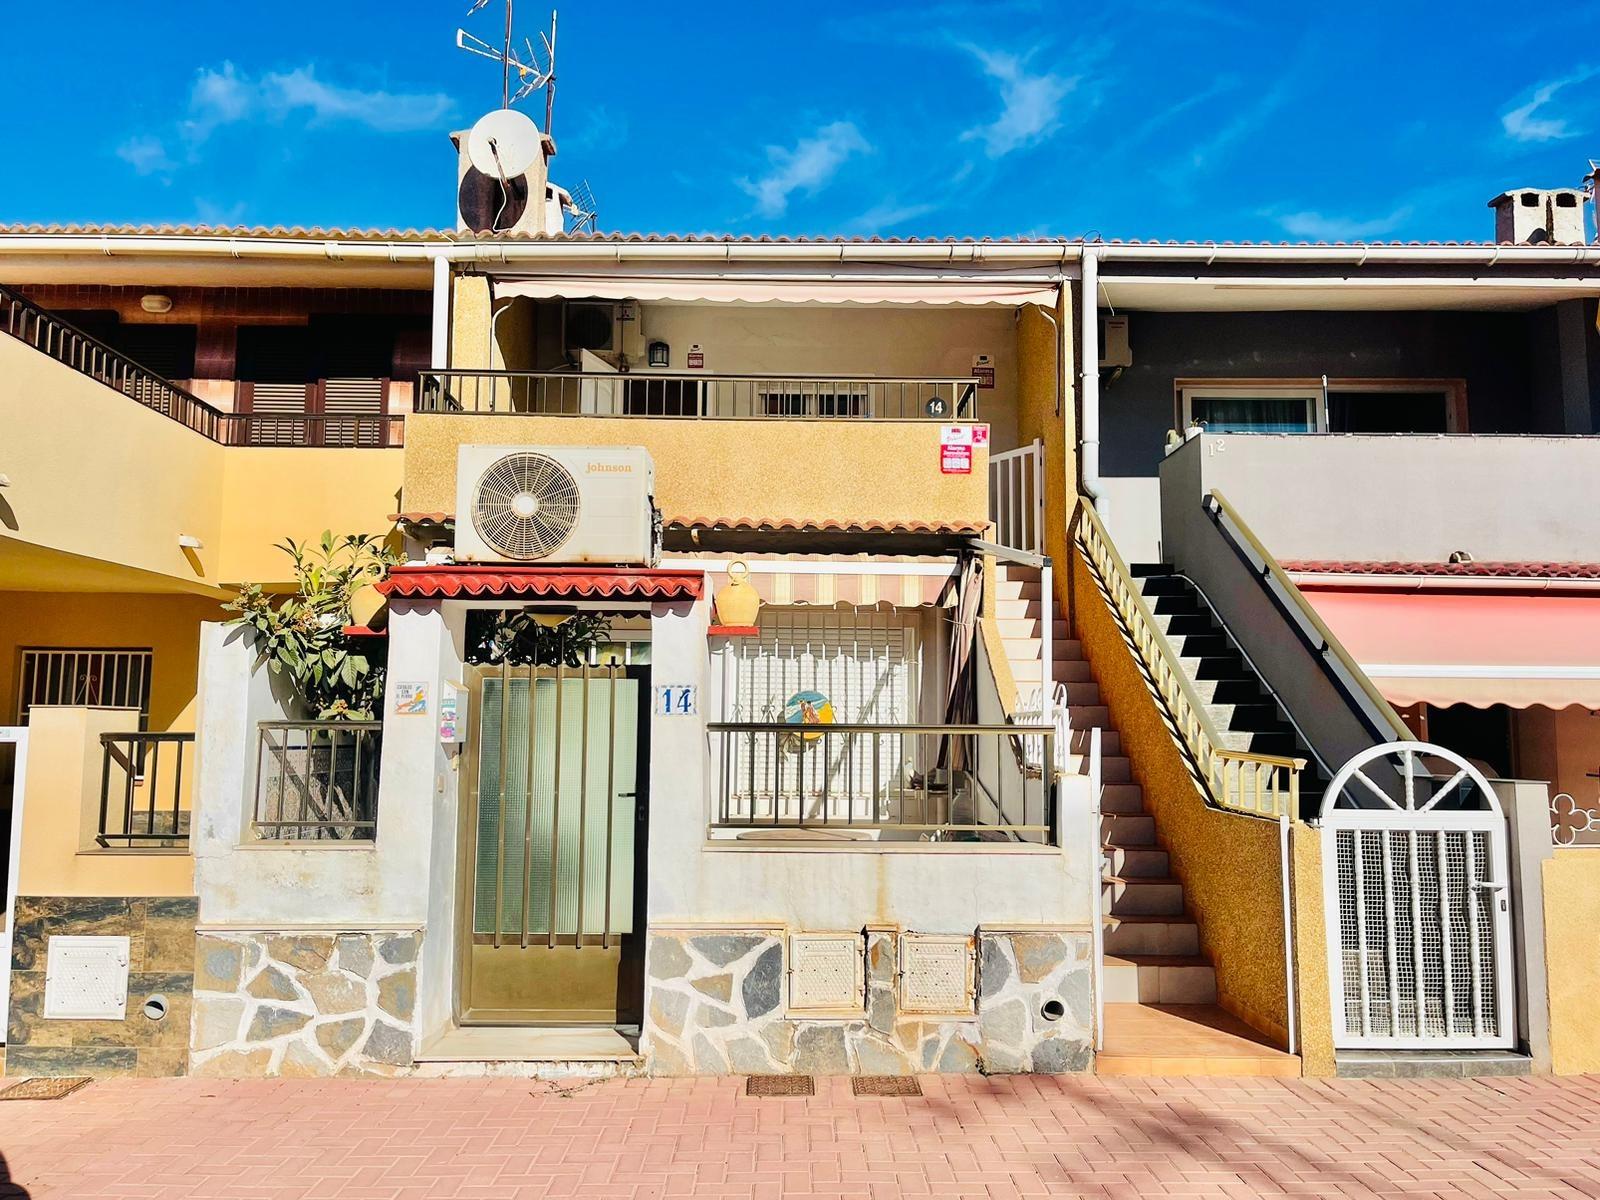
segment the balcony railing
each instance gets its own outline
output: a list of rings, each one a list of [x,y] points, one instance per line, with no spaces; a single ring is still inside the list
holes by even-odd
[[[1053,772],[1040,772],[1039,762],[1054,762],[1053,727],[1012,725],[712,723],[708,725],[718,765],[718,781],[710,832],[713,840],[991,842],[1057,845],[1056,806]],[[1041,741],[1042,756],[1029,756],[1027,745]]]
[[[94,840],[102,849],[184,849],[188,845],[192,812],[185,773],[187,752],[194,742],[194,733],[101,733],[102,771],[99,817]]]
[[[829,420],[977,420],[976,378],[819,375],[802,376],[647,372],[621,373],[448,370],[423,372],[415,404],[416,412],[572,416],[812,419]]]
[[[0,286],[0,333],[11,336],[47,356],[218,443],[233,446],[397,446],[403,443],[403,418],[382,412],[355,414],[228,413],[221,410],[4,286]]]
[[[258,723],[258,752],[253,827],[262,840],[371,842],[375,837],[382,727],[380,721],[266,721]]]

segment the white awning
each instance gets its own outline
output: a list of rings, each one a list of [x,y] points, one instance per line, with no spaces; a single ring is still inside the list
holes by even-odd
[[[758,279],[717,276],[605,275],[565,275],[549,277],[508,279],[497,277],[493,285],[496,298],[589,298],[654,302],[843,305],[896,304],[1019,306],[1033,304],[1055,307],[1059,285],[1024,281],[967,279],[895,281],[832,276],[796,279]]]

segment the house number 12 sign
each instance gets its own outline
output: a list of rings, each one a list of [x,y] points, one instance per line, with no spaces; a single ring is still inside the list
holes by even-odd
[[[654,714],[664,716],[688,716],[698,714],[698,690],[696,685],[690,684],[657,685],[654,689]]]

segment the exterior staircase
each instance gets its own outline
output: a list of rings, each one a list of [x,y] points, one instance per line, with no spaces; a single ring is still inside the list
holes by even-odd
[[[1137,783],[1079,640],[1069,638],[1066,621],[1058,619],[1052,628],[1051,681],[1065,705],[1069,736],[1062,766],[1070,774],[1088,774],[1091,729],[1101,729],[1101,816],[1105,1043],[1096,1060],[1098,1073],[1145,1075],[1299,1075],[1299,1060],[1269,1044],[1263,1037],[1218,1006],[1215,968],[1201,952],[1199,927],[1186,906],[1182,882],[1174,877],[1154,819],[1145,810],[1142,786]],[[1023,707],[1040,686],[1041,596],[1037,571],[1000,564],[997,617]]]
[[[1252,668],[1203,597],[1189,580],[1162,563],[1129,566],[1157,623],[1172,644],[1185,671],[1228,749],[1306,758],[1307,766],[1300,776],[1301,817],[1316,816],[1329,781],[1285,713]]]

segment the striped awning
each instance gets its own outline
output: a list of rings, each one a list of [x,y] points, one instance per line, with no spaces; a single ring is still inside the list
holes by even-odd
[[[765,604],[779,606],[905,607],[944,606],[954,603],[956,561],[938,560],[907,566],[896,564],[896,570],[863,570],[844,563],[836,567],[819,563],[787,564],[780,561],[745,561],[750,570],[749,581]],[[724,563],[707,564],[707,577],[714,593],[729,583]]]

